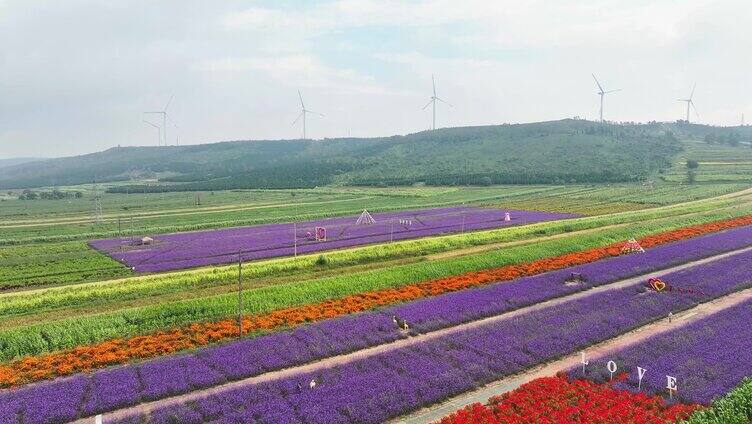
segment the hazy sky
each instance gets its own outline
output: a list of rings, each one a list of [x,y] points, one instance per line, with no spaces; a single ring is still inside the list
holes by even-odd
[[[429,99],[432,73],[436,74],[438,94],[455,107],[440,105],[437,119],[439,127],[548,120],[577,116],[595,119],[599,108],[592,71],[607,89],[624,89],[606,97],[605,118],[620,121],[675,120],[684,116],[684,105],[675,100],[686,97],[696,81],[695,99],[702,123],[737,124],[745,111],[752,122],[752,12],[749,0],[710,1],[700,0],[487,1],[483,0],[379,1],[374,0],[310,1],[66,1],[0,0],[0,157],[72,155],[105,149],[117,145],[157,145],[157,131],[142,122],[145,110],[160,109],[174,92],[169,111],[176,126],[168,125],[169,144],[184,144],[237,139],[295,138],[301,135],[300,125],[290,125],[300,111],[296,91],[300,88],[308,107],[326,116],[309,118],[308,133],[313,138],[403,134],[429,128],[430,110],[420,110]]]

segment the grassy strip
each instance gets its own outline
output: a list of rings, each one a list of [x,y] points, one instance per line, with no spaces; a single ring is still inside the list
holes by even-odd
[[[384,212],[402,210],[452,206],[466,204],[492,203],[517,194],[534,194],[543,189],[532,189],[509,192],[507,188],[501,187],[494,192],[492,188],[487,191],[471,190],[459,192],[457,196],[448,196],[441,199],[417,198],[395,198],[381,197],[370,199],[344,199],[338,203],[324,203],[296,212],[295,199],[291,197],[291,203],[274,209],[260,209],[255,217],[249,218],[247,211],[205,214],[200,211],[182,216],[169,216],[135,221],[134,233],[159,234],[261,224],[310,220],[359,214],[366,207],[373,212]],[[117,223],[107,222],[96,227],[86,224],[12,228],[0,228],[0,246],[34,243],[43,243],[118,237]],[[53,231],[59,234],[48,235]]]
[[[695,412],[688,420],[683,422],[687,424],[747,424],[752,422],[752,379],[747,378],[738,386],[722,398],[716,400],[710,408]]]
[[[131,270],[108,256],[90,248],[82,241],[60,243],[12,246],[0,248],[0,290],[5,290],[33,286],[46,286],[76,283],[98,279],[124,277],[134,275]]]
[[[490,244],[534,239],[541,236],[547,236],[617,224],[621,224],[643,220],[651,220],[678,215],[716,210],[729,205],[731,200],[700,203],[606,216],[581,218],[572,220],[547,222],[523,226],[456,235],[420,239],[377,245],[313,255],[264,261],[247,266],[244,271],[246,281],[258,280],[286,275],[290,276],[367,264],[407,258],[414,258],[425,255]],[[109,282],[64,287],[0,296],[0,322],[5,317],[35,314],[56,309],[84,305],[90,306],[111,304],[113,299],[119,303],[180,292],[195,291],[232,282],[236,279],[236,266],[223,266],[216,268],[156,275]]]
[[[459,258],[421,263],[291,284],[266,287],[243,292],[244,314],[256,315],[290,307],[311,304],[377,290],[400,287],[416,282],[536,260],[611,244],[631,236],[638,237],[749,213],[749,207],[688,217],[671,218],[659,223],[643,222],[590,234],[579,235]],[[128,337],[195,322],[213,321],[237,314],[237,296],[232,293],[156,306],[137,308],[94,316],[72,318],[0,332],[0,359],[4,360],[96,343],[104,340]]]

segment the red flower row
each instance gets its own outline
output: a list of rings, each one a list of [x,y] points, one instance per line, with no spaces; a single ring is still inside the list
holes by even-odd
[[[676,404],[668,406],[661,397],[614,389],[610,383],[597,384],[586,380],[569,380],[564,374],[553,377],[539,378],[523,385],[516,390],[491,398],[486,406],[476,402],[442,419],[438,424],[493,424],[538,423],[542,424],[585,423],[674,423],[685,419],[701,406],[697,405]]]

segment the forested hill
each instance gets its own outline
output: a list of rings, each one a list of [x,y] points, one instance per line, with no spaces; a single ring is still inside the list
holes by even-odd
[[[641,180],[670,165],[671,158],[681,149],[671,132],[654,125],[603,125],[581,120],[564,120],[542,123],[451,128],[400,136],[360,139],[332,139],[320,141],[238,141],[175,147],[123,147],[81,156],[48,160],[0,168],[0,188],[21,188],[125,180],[156,176],[164,184],[144,186],[127,186],[116,188],[123,191],[174,190],[214,190],[230,188],[277,188],[310,187],[328,184],[389,185],[418,183],[437,184],[560,183],[569,182],[612,182]]]
[[[9,158],[7,159],[0,159],[0,168],[18,165],[26,163],[44,160],[43,158]]]

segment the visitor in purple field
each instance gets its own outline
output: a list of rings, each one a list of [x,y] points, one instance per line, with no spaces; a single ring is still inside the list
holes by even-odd
[[[409,330],[409,327],[406,321],[406,320],[399,318],[395,315],[393,315],[392,319],[394,323],[398,328],[402,330],[407,331]]]

